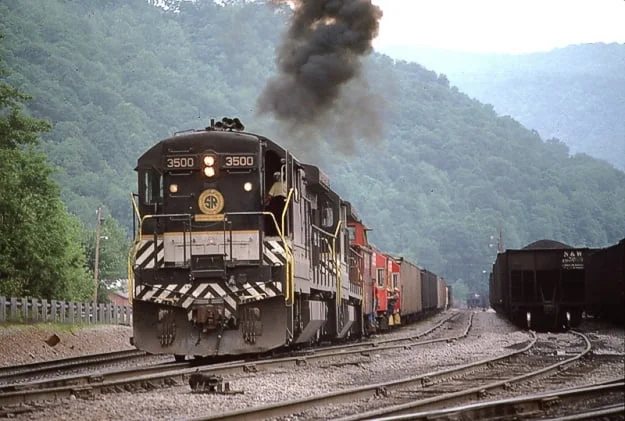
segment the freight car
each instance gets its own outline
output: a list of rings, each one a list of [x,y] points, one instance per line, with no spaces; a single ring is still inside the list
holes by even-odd
[[[350,244],[350,279],[363,285],[363,294],[362,307],[364,323],[364,333],[368,335],[381,329],[386,330],[392,322],[388,311],[389,293],[387,285],[388,274],[387,256],[369,244],[367,237],[367,228],[359,217],[355,207],[346,201],[348,212],[347,224]]]
[[[366,242],[366,229],[351,206],[332,190],[329,179],[318,167],[301,162],[291,153],[264,136],[243,132],[243,125],[236,119],[224,119],[201,130],[185,131],[157,143],[137,159],[138,193],[132,197],[136,219],[136,237],[129,259],[133,314],[133,343],[137,348],[156,354],[173,354],[179,360],[189,356],[239,355],[263,352],[285,346],[304,346],[324,340],[342,340],[363,335],[379,327],[388,327],[401,321],[401,265]],[[440,291],[445,282],[428,272],[427,293],[422,296],[423,310],[440,310]]]
[[[508,250],[498,255],[490,277],[490,304],[497,311],[504,314],[512,321],[519,325],[534,329],[565,329],[579,325],[584,307],[585,297],[584,264],[588,252],[588,248],[574,248],[562,243],[550,240],[540,240],[519,250]]]
[[[408,261],[402,257],[394,257],[384,253],[368,242],[367,235],[368,229],[359,217],[354,207],[348,203],[348,225],[350,240],[351,257],[350,261],[355,262],[349,271],[354,283],[359,277],[363,286],[363,307],[365,334],[386,330],[392,327],[416,321],[429,314],[446,309],[448,302],[448,298],[442,296],[442,289],[448,290],[444,280],[436,275]],[[428,273],[427,294],[424,298],[422,288],[423,280],[422,275],[423,271]],[[427,306],[427,311],[424,310],[424,302]]]
[[[397,259],[400,269],[401,291],[400,289],[401,315],[402,322],[407,323],[415,322],[424,316],[423,308],[422,293],[421,268],[414,264],[400,257]]]
[[[432,314],[438,310],[440,301],[439,298],[439,277],[435,274],[424,268],[421,269],[422,293],[422,311],[426,314]]]
[[[625,238],[617,244],[606,248],[589,250],[585,264],[586,310],[587,316],[614,322],[621,325],[625,325]]]

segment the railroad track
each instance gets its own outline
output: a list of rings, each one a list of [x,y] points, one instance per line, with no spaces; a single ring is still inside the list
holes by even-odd
[[[64,371],[75,369],[80,369],[101,364],[142,357],[146,356],[146,352],[137,350],[120,351],[88,355],[77,357],[67,358],[13,366],[0,367],[0,386],[22,379],[36,377],[49,373],[54,372],[58,373]]]
[[[611,417],[622,420],[625,413],[625,405],[623,401],[625,393],[625,379],[621,378],[604,382],[567,389],[558,390],[546,393],[476,403],[441,409],[377,418],[378,421],[421,420],[446,419],[473,419],[477,420],[502,419],[522,419],[527,420],[551,417],[558,420],[576,420],[596,418],[607,419]],[[606,405],[602,402],[607,399],[622,403]]]
[[[364,413],[361,406],[358,410],[358,415],[346,415],[343,420],[356,420],[411,413],[417,410],[430,410],[484,398],[490,392],[496,390],[511,389],[516,383],[561,371],[564,366],[572,364],[590,351],[591,345],[585,336],[576,332],[570,332],[579,338],[580,343],[575,346],[574,355],[532,356],[529,351],[535,352],[536,335],[530,331],[531,337],[521,349],[496,357],[452,368],[391,381],[346,389],[309,398],[281,402],[253,408],[203,416],[191,420],[249,420],[291,416],[295,413],[303,419],[319,419],[336,418],[353,412],[353,403],[359,400],[364,406],[369,405],[374,406]],[[315,408],[324,408],[324,414],[317,414]]]
[[[469,315],[463,331],[456,335],[442,338],[420,341],[416,340],[439,328],[449,321],[465,313],[453,313],[428,329],[404,337],[384,339],[320,348],[303,352],[295,352],[292,356],[250,361],[232,361],[224,363],[194,366],[192,361],[156,365],[82,375],[75,375],[0,386],[0,405],[5,413],[11,413],[11,405],[18,405],[47,400],[57,400],[61,398],[91,396],[97,393],[108,393],[143,389],[147,390],[184,383],[195,373],[222,375],[245,372],[255,372],[269,369],[301,366],[316,360],[329,359],[344,359],[349,355],[367,358],[371,357],[371,349],[376,352],[401,348],[408,349],[417,346],[436,342],[453,341],[467,336],[471,326],[473,314]]]

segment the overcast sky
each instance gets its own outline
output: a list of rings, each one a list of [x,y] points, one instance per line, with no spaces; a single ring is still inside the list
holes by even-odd
[[[549,50],[573,44],[597,42],[614,42],[625,43],[625,0],[371,0],[383,9],[384,15],[380,24],[380,33],[374,44],[375,49],[383,51],[386,45],[409,45],[476,52],[523,53]]]

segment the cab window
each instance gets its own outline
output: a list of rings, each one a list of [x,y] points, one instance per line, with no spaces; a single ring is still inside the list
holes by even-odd
[[[143,200],[144,204],[150,205],[157,203],[161,203],[163,198],[163,179],[162,175],[155,171],[146,171],[143,175]]]
[[[349,238],[350,241],[355,241],[356,237],[356,228],[353,226],[348,226]]]
[[[377,270],[377,281],[378,287],[384,287],[385,283],[385,276],[384,269],[380,268],[378,269]]]

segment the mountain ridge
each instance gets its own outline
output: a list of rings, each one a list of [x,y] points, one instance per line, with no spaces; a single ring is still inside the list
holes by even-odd
[[[625,120],[618,117],[625,114],[625,77],[621,69],[625,68],[625,44],[615,43],[596,43],[576,45],[537,53],[514,55],[457,52],[433,49],[401,47],[397,48],[389,47],[383,51],[396,59],[419,62],[439,73],[445,74],[453,85],[482,102],[492,104],[498,113],[512,116],[529,128],[537,130],[544,138],[557,138],[568,144],[573,153],[582,152],[607,161],[621,170],[625,170]]]

